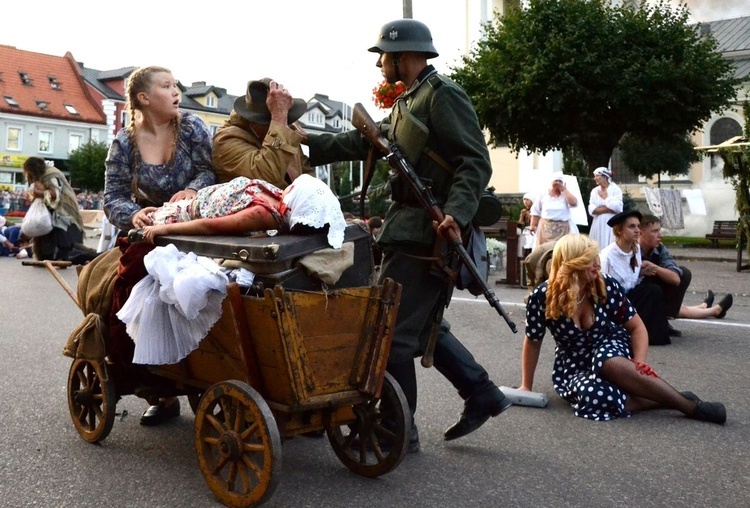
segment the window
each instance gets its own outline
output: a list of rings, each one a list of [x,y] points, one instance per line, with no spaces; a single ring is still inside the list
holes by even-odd
[[[71,133],[69,139],[69,145],[68,152],[71,153],[79,148],[83,145],[83,134],[77,133]]]
[[[53,90],[61,90],[61,86],[60,84],[54,76],[48,76],[48,78],[50,85]]]
[[[39,100],[37,100],[36,103],[40,110],[44,111],[47,110],[49,103],[45,101]]]
[[[64,104],[65,109],[72,115],[79,115],[79,114],[73,105],[69,104]]]
[[[210,124],[208,128],[209,128],[209,131],[212,137],[215,135],[218,130],[219,126],[218,124]]]
[[[121,127],[127,127],[127,126],[129,122],[129,118],[128,111],[124,108],[121,112]]]
[[[4,96],[6,103],[12,107],[14,107],[18,108],[19,106],[19,104],[10,96]]]
[[[20,151],[22,148],[22,143],[23,129],[20,127],[12,126],[7,127],[6,148],[8,150]]]
[[[719,144],[732,138],[733,137],[742,135],[742,127],[738,122],[730,118],[725,117],[719,119],[711,126],[710,135],[710,144],[713,145]]]
[[[38,151],[42,153],[51,153],[52,151],[53,132],[51,131],[39,130],[38,147]]]
[[[207,98],[207,104],[206,102],[207,107],[214,108],[216,108],[216,97],[212,95],[208,95]]]
[[[30,77],[29,77],[27,73],[19,71],[19,75],[22,83],[28,86],[32,86],[32,81]]]

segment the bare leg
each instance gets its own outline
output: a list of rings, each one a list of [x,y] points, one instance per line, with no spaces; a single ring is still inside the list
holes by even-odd
[[[683,305],[681,306],[678,314],[678,318],[699,319],[718,317],[722,310],[722,308],[718,304],[707,308],[705,302],[701,304],[696,306],[687,306]]]

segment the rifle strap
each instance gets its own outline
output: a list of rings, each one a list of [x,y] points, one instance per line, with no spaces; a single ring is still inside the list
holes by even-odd
[[[454,168],[443,158],[436,152],[428,147],[425,147],[423,151],[425,155],[426,155],[450,174],[452,175],[454,172]]]
[[[367,155],[363,172],[364,174],[360,196],[360,218],[364,220],[365,218],[365,202],[368,189],[374,173],[375,163],[376,160],[375,155],[375,147],[370,145]]]

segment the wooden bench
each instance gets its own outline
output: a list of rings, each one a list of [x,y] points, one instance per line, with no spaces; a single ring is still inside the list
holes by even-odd
[[[719,240],[736,240],[737,236],[737,221],[714,221],[713,226],[713,230],[710,234],[706,234],[705,237],[711,241],[713,247],[718,247]]]

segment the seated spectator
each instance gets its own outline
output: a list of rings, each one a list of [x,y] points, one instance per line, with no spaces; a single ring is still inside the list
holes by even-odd
[[[307,174],[300,176],[283,191],[264,181],[238,177],[226,183],[211,186],[198,190],[195,198],[168,203],[159,208],[153,207],[143,208],[154,225],[143,227],[143,237],[152,244],[155,237],[165,235],[239,235],[253,231],[278,230],[282,232],[301,233],[326,229],[328,233],[328,243],[335,248],[340,248],[343,242],[346,225],[338,200],[325,183]]]
[[[609,275],[618,281],[629,300],[631,301],[643,322],[648,332],[648,344],[653,345],[664,345],[672,343],[669,336],[664,294],[660,286],[649,282],[640,283],[642,259],[641,248],[639,243],[640,231],[639,225],[643,215],[638,210],[629,210],[615,215],[606,223],[614,229],[615,241],[600,251],[602,274]]]
[[[616,280],[600,272],[597,242],[584,235],[573,234],[563,237],[555,243],[549,279],[537,287],[530,296],[526,313],[526,331],[522,351],[522,381],[520,389],[531,391],[542,342],[547,328],[551,332],[556,344],[552,381],[555,391],[572,405],[575,416],[598,421],[630,416],[633,412],[660,408],[678,410],[690,418],[720,424],[726,422],[726,408],[720,403],[705,402],[690,392],[679,392],[658,376],[647,363],[648,343],[646,328]]]
[[[721,319],[725,316],[728,309],[732,306],[733,298],[732,294],[725,295],[717,304],[713,306],[713,292],[709,289],[707,297],[702,304],[694,306],[683,306],[684,297],[693,275],[686,267],[678,265],[662,242],[661,221],[657,216],[646,214],[640,224],[640,233],[639,242],[642,252],[642,265],[641,269],[642,281],[659,285],[662,289],[666,303],[665,307],[668,318],[676,318],[700,319],[713,317]],[[681,332],[669,325],[669,336],[681,336]]]

